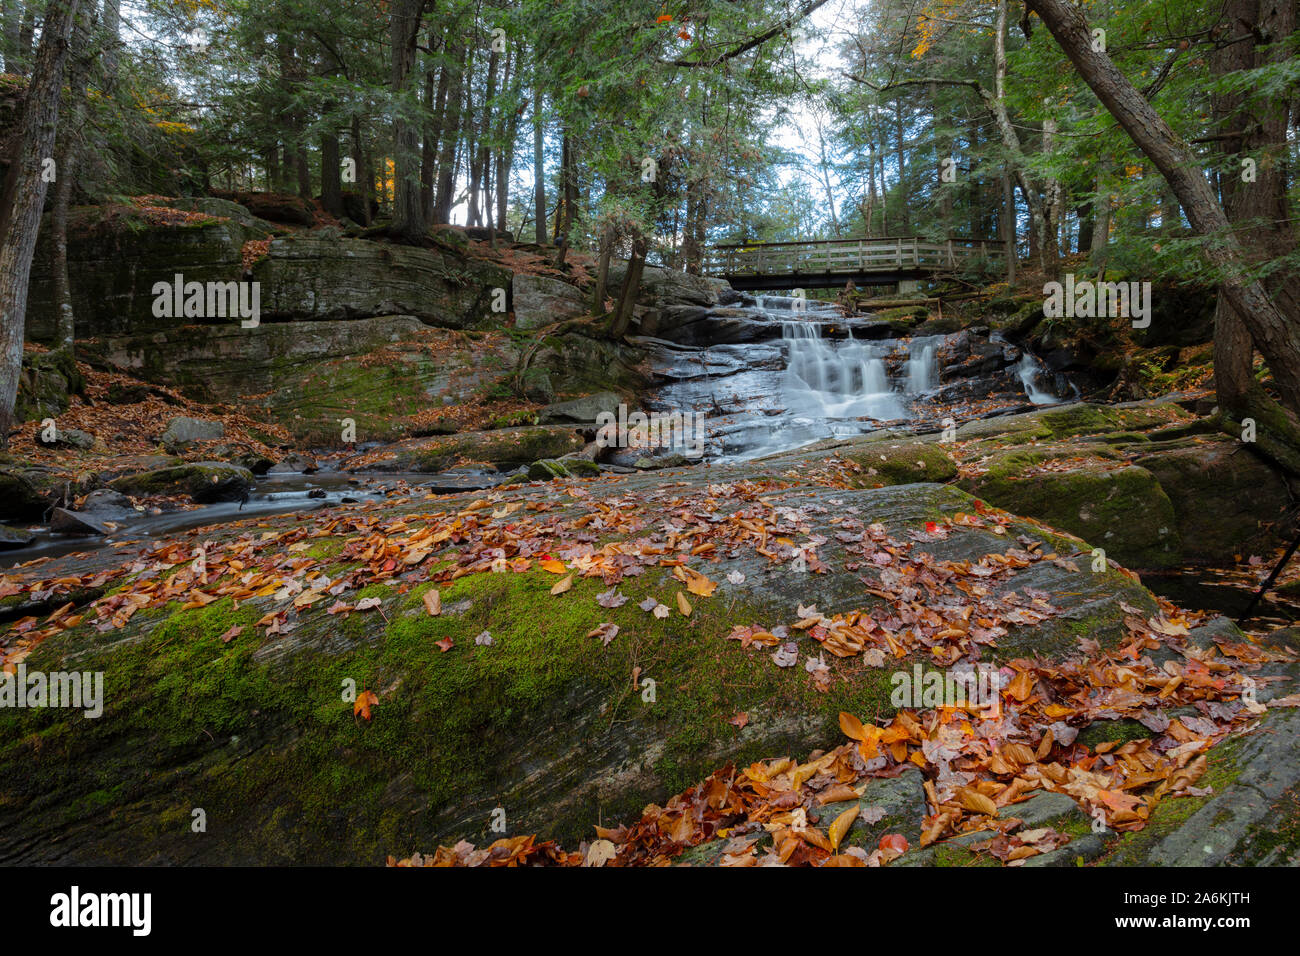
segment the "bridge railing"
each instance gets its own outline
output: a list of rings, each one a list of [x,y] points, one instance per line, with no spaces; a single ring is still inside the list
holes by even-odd
[[[718,245],[706,250],[704,272],[723,276],[892,272],[911,270],[938,272],[955,270],[981,260],[1002,262],[1006,245],[1000,240],[954,238],[936,241],[920,237],[894,237],[888,238],[821,240],[812,241]]]

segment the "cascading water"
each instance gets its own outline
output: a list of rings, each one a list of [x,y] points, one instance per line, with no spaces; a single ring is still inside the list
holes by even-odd
[[[884,351],[872,343],[849,340],[838,341],[824,338],[818,325],[799,321],[787,321],[782,324],[783,339],[787,356],[787,365],[783,381],[783,394],[789,410],[822,419],[852,419],[866,417],[877,419],[904,418],[906,413],[899,396],[889,389],[884,361]]]
[[[1034,357],[1026,350],[1022,355],[1018,367],[1018,372],[1021,383],[1028,397],[1033,404],[1039,405],[1057,404],[1063,400],[1052,391],[1041,387],[1042,383],[1048,378],[1047,374]]]
[[[1024,348],[1005,341],[996,332],[986,338],[968,332],[898,338],[895,327],[866,313],[849,314],[826,303],[768,293],[744,304],[719,308],[718,341],[678,345],[647,337],[642,345],[655,354],[656,373],[662,380],[652,411],[690,410],[707,415],[708,458],[738,460],[798,447],[829,438],[844,438],[908,422],[931,428],[942,414],[961,419],[999,407],[1022,409],[1026,395],[1037,405],[1068,401],[1073,384],[1043,368]]]
[[[909,344],[906,368],[906,392],[910,395],[918,395],[938,386],[939,371],[934,345],[929,337],[915,339]]]

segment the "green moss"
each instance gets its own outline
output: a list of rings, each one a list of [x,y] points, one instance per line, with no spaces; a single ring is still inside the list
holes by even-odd
[[[978,853],[960,845],[944,843],[934,845],[933,862],[935,866],[948,867],[996,867],[1002,865],[997,859],[988,854]]]
[[[859,484],[866,487],[919,482],[945,483],[957,477],[957,466],[950,456],[936,443],[924,441],[886,441],[864,442],[851,448],[845,455],[867,471],[857,476]]]
[[[1103,742],[1116,742],[1117,746],[1130,741],[1149,739],[1154,736],[1153,732],[1136,720],[1126,718],[1112,721],[1098,720],[1082,730],[1077,738],[1078,742],[1093,749]]]
[[[1010,455],[997,475],[993,472],[959,481],[958,486],[1010,512],[1034,518],[1065,530],[1105,550],[1108,556],[1129,567],[1156,568],[1178,564],[1181,559],[1181,544],[1172,503],[1155,477],[1145,468],[1132,466],[1115,469],[1102,464],[1083,464],[1068,471],[1050,471],[1019,477],[1009,472],[1016,464],[1016,455]],[[1021,460],[1031,459],[1034,453],[1025,452]]]

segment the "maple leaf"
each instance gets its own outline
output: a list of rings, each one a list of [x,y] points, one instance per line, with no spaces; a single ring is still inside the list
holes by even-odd
[[[882,855],[882,862],[888,862],[906,853],[909,847],[909,843],[905,836],[898,834],[886,834],[879,840],[879,849]]]
[[[451,637],[447,637],[435,642],[435,645],[439,648],[441,652],[445,653],[451,650],[454,646],[454,641]]]
[[[747,713],[743,712],[739,712],[730,718],[728,718],[726,722],[735,726],[738,730],[744,728],[749,721],[749,717]]]
[[[711,597],[718,585],[703,574],[683,568],[686,578],[687,591],[702,597]]]
[[[617,856],[617,849],[614,843],[606,839],[597,839],[590,844],[582,864],[585,867],[602,867]]]
[[[359,715],[363,719],[368,721],[371,720],[371,707],[379,704],[379,699],[375,692],[363,689],[354,702],[354,717]]]
[[[623,595],[614,587],[598,595],[596,599],[599,605],[606,608],[617,608],[628,602],[629,598]]]

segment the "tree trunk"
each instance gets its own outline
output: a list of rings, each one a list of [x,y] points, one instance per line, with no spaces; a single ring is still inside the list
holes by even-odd
[[[19,61],[20,38],[24,13],[24,4],[19,0],[7,0],[4,6],[3,17],[2,51],[4,62],[4,71],[11,74],[17,74],[20,68]]]
[[[513,47],[507,53],[503,86],[512,90],[507,104],[515,107],[502,116],[503,126],[499,136],[500,146],[497,152],[496,193],[497,219],[497,229],[503,232],[508,229],[507,219],[509,186],[519,119],[522,107],[518,105],[520,92],[518,63],[513,61]]]
[[[447,105],[439,145],[438,175],[435,192],[435,208],[431,221],[440,225],[449,222],[454,196],[457,153],[461,123],[462,90],[468,63],[468,51],[464,43],[458,40],[448,44],[449,61],[448,68],[452,70],[447,97]]]
[[[340,141],[337,131],[330,129],[321,135],[321,202],[326,212],[335,217],[343,216]],[[333,104],[326,105],[326,113],[333,111]]]
[[[1205,245],[1205,253],[1220,275],[1221,292],[1246,324],[1257,347],[1266,359],[1285,408],[1300,413],[1300,321],[1293,293],[1272,300],[1260,282],[1250,276],[1246,251],[1232,230],[1228,218],[1193,155],[1133,85],[1105,54],[1092,50],[1090,30],[1081,12],[1064,0],[1027,0],[1027,6],[1038,14],[1086,82],[1135,143],[1147,155],[1173,189],[1196,233],[1216,240]]]
[[[1218,134],[1230,137],[1223,140],[1225,164],[1220,180],[1225,212],[1249,254],[1257,261],[1285,256],[1296,245],[1290,219],[1283,162],[1257,162],[1260,156],[1284,157],[1287,151],[1287,104],[1224,93],[1213,100],[1213,116]],[[1210,56],[1211,72],[1217,77],[1278,62],[1286,57],[1284,49],[1261,50],[1259,46],[1289,36],[1296,28],[1294,8],[1274,0],[1230,0],[1224,11],[1225,38],[1236,39],[1249,28],[1251,39],[1225,43]],[[1216,395],[1221,409],[1238,411],[1246,407],[1253,384],[1253,347],[1247,326],[1221,292],[1216,309],[1214,351]],[[1265,279],[1265,284],[1275,301],[1292,300],[1290,307],[1282,306],[1288,315],[1296,316],[1295,291],[1284,277]],[[1256,163],[1254,183],[1242,182],[1244,161],[1248,157]]]
[[[1096,195],[1093,205],[1092,230],[1090,248],[1090,257],[1099,278],[1104,278],[1111,223],[1111,198],[1104,165],[1098,172],[1096,182]]]
[[[408,77],[415,62],[416,43],[426,0],[392,0],[390,11],[391,90],[397,103],[394,125],[394,203],[391,235],[412,242],[423,239],[429,233],[424,208],[421,204],[417,143],[418,126],[407,118],[405,98]]]
[[[31,60],[33,39],[35,34],[35,28],[37,5],[33,0],[27,0],[24,4],[18,39],[17,52],[14,69],[7,71],[20,76],[28,76]]]
[[[1005,243],[1006,273],[1008,285],[1015,286],[1018,262],[1017,245],[1017,214],[1014,189],[1010,172],[1004,169],[1002,177],[1003,206],[1002,221],[1002,237]]]
[[[491,169],[490,141],[492,137],[492,126],[491,121],[493,105],[496,95],[499,54],[495,49],[491,49],[489,57],[487,84],[483,105],[477,157],[474,170],[471,175],[470,196],[471,221],[477,225],[486,224],[485,220],[490,219],[490,201],[486,191],[480,198],[480,191],[485,180],[490,179]]]
[[[70,61],[68,84],[67,121],[57,139],[56,176],[51,222],[53,291],[56,310],[55,350],[74,355],[75,333],[75,320],[67,258],[67,220],[83,121],[87,80],[92,60],[89,18],[83,7],[78,13],[70,44]]]
[[[30,267],[36,243],[42,207],[49,184],[42,179],[43,159],[52,157],[56,141],[59,104],[71,31],[79,0],[50,0],[45,10],[44,23],[23,110],[17,153],[6,177],[3,204],[0,208],[0,447],[7,447],[22,361]]]
[[[1050,175],[1045,181],[1040,240],[1043,269],[1048,278],[1055,279],[1059,275],[1060,257],[1059,229],[1062,216],[1061,187],[1059,181]],[[1057,131],[1057,124],[1054,117],[1050,116],[1043,121],[1042,138],[1042,151],[1044,156],[1051,156],[1055,150],[1055,138]]]
[[[607,293],[609,267],[616,236],[616,229],[611,223],[605,227],[602,236],[598,269],[593,295],[592,310],[593,314],[601,314],[604,310],[604,305]]]
[[[613,324],[609,336],[616,341],[620,340],[626,335],[632,320],[648,248],[646,239],[638,233],[634,238],[632,249],[632,256],[629,260]]]
[[[374,178],[367,165],[363,139],[360,115],[354,114],[351,120],[351,147],[352,157],[358,182],[356,184],[361,197],[363,209],[363,226],[369,226],[371,222],[371,205],[374,194]]]
[[[436,174],[437,148],[440,132],[442,104],[436,102],[434,75],[436,70],[430,68],[425,71],[423,106],[425,122],[421,139],[420,174],[420,190],[421,202],[427,218],[431,218],[433,199],[433,185]],[[445,105],[445,84],[440,81],[437,85],[438,93],[443,95]],[[445,68],[440,71],[445,78]]]
[[[534,88],[533,107],[533,144],[535,237],[539,246],[547,242],[544,154],[543,136],[544,132],[544,121],[542,115],[543,95],[540,86]]]
[[[116,88],[118,76],[118,67],[120,51],[120,0],[103,0],[102,9],[102,27],[105,39],[102,59],[106,90],[110,92]]]

